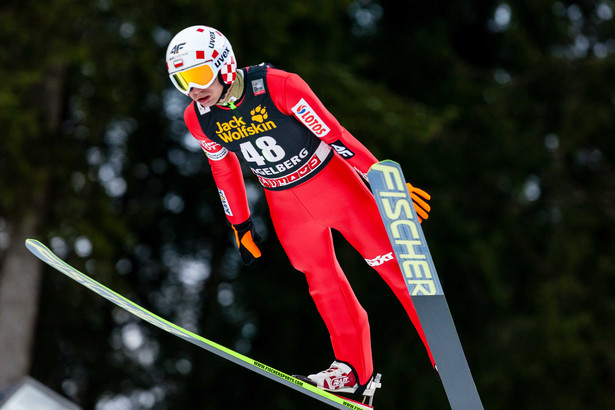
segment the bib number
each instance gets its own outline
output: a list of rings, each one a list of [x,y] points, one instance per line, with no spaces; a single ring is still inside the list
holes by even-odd
[[[271,163],[281,161],[285,156],[285,151],[281,146],[277,145],[277,141],[273,138],[269,136],[264,136],[256,139],[255,143],[256,147],[249,141],[240,144],[240,149],[242,154],[246,161],[255,163],[260,166],[264,166],[267,162]]]

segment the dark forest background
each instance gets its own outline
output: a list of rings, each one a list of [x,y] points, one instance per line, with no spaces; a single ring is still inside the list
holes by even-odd
[[[167,319],[287,373],[306,373],[325,369],[333,359],[327,332],[308,294],[304,278],[290,266],[273,231],[260,186],[247,172],[246,182],[256,224],[264,239],[262,260],[254,269],[244,268],[237,256],[205,156],[188,134],[181,117],[188,100],[172,87],[165,70],[164,54],[171,36],[188,25],[205,24],[218,28],[230,38],[241,67],[265,61],[302,75],[337,119],[380,158],[400,162],[409,181],[432,194],[432,215],[423,227],[477,385],[486,409],[615,409],[615,5],[614,1],[492,0],[403,1],[375,0],[238,1],[6,0],[0,10],[0,390],[28,374],[87,409],[321,409],[321,403],[221,359],[137,319],[37,261],[23,246],[25,238],[38,238],[78,269]],[[352,248],[336,235],[338,257],[370,317],[376,370],[383,373],[383,388],[374,402],[379,409],[448,409],[444,391],[434,375],[418,337],[393,294]]]

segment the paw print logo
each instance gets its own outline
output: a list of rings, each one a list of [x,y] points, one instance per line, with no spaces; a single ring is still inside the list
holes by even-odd
[[[268,117],[268,115],[265,107],[261,107],[261,105],[259,105],[253,110],[251,110],[252,121],[256,121],[260,123],[264,122]]]

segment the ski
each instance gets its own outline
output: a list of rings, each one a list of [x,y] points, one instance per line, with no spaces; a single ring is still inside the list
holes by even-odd
[[[25,243],[28,250],[45,263],[118,306],[157,327],[223,358],[268,378],[338,409],[373,410],[373,407],[327,392],[273,368],[189,331],[175,324],[160,317],[101,284],[68,264],[61,259],[39,241],[32,239],[27,239]]]
[[[392,161],[386,160],[373,165],[368,172],[368,179],[391,243],[431,351],[450,405],[453,410],[479,410],[483,407],[471,373],[438,276],[423,232],[417,216],[400,165]]]

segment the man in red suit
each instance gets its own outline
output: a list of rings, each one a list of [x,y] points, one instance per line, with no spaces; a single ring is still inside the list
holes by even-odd
[[[246,264],[262,255],[257,245],[258,237],[251,220],[238,156],[247,163],[264,188],[275,230],[293,267],[305,274],[311,295],[330,333],[335,359],[329,369],[303,378],[328,391],[373,395],[375,388],[368,317],[355,295],[335,256],[330,229],[338,230],[381,276],[391,288],[404,307],[424,343],[431,359],[431,354],[381,219],[373,196],[361,178],[377,160],[371,152],[340,124],[299,76],[263,64],[239,69],[230,43],[222,33],[208,26],[193,26],[183,30],[174,37],[167,50],[167,66],[170,77],[177,89],[194,100],[185,109],[185,124],[207,154],[226,216],[233,228],[239,252]],[[426,220],[431,207],[424,201],[430,199],[428,194],[409,185],[419,217]]]

